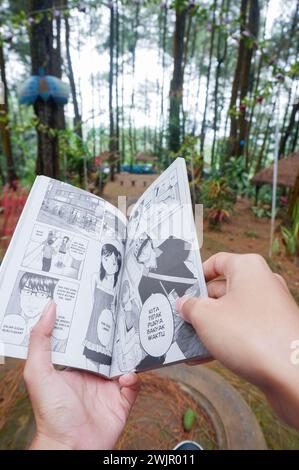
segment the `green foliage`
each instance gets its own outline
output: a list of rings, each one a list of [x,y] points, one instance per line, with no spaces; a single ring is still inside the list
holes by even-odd
[[[187,432],[191,431],[196,419],[196,413],[193,409],[189,408],[187,408],[184,414],[183,418],[183,422],[184,430]]]
[[[299,201],[297,201],[294,208],[292,216],[292,224],[290,228],[282,226],[281,229],[281,233],[284,245],[288,254],[293,257],[299,254]]]
[[[245,231],[244,234],[246,237],[254,239],[258,238],[258,234],[257,234],[256,230],[247,230],[249,231]]]
[[[221,229],[222,222],[227,222],[230,220],[235,200],[235,194],[229,186],[225,177],[221,177],[217,179],[208,179],[203,181],[201,185],[200,196],[200,200],[203,204],[206,211],[210,227],[216,229]]]
[[[274,255],[274,256],[278,255],[279,251],[279,239],[277,238],[275,238],[272,245],[272,252]]]
[[[59,147],[61,159],[63,162],[64,172],[65,176],[73,181],[78,185],[80,181],[80,177],[82,179],[84,163],[84,159],[87,167],[91,165],[93,156],[91,154],[88,147],[88,138],[87,142],[83,142],[78,135],[74,133],[73,129],[67,127],[63,130],[56,131],[59,139]]]
[[[271,216],[271,206],[267,204],[260,204],[260,202],[257,206],[253,206],[252,209],[252,211],[256,217],[260,218],[264,218],[265,217],[270,218]]]
[[[259,193],[259,197],[257,205],[252,207],[252,211],[256,217],[261,218],[265,218],[263,217],[270,218],[271,216],[272,194],[272,187],[269,185],[266,185],[262,186]],[[278,188],[277,195],[277,200],[279,200],[280,192]]]
[[[223,165],[222,173],[226,176],[229,187],[238,195],[243,196],[247,196],[251,188],[250,177],[249,173],[245,166],[245,161],[244,157],[239,157],[237,158],[232,158]]]

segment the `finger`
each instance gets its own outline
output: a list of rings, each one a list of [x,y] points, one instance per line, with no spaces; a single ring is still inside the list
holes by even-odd
[[[119,380],[119,384],[121,388],[120,392],[122,396],[125,400],[129,406],[129,410],[130,410],[134,403],[137,397],[138,393],[140,389],[140,383],[139,379],[136,374],[132,372],[133,373],[126,374],[120,377]]]
[[[215,279],[220,276],[225,276],[226,278],[229,273],[232,259],[240,255],[229,253],[223,252],[219,252],[211,257],[203,263],[203,268],[206,281],[208,282]]]
[[[218,298],[223,296],[226,294],[227,282],[224,280],[215,280],[207,284],[208,293],[209,297],[214,298]]]
[[[288,286],[285,280],[280,274],[274,273],[273,274],[280,283],[284,288],[288,293],[289,291]]]
[[[198,298],[195,297],[191,298],[183,297],[178,299],[176,303],[176,307],[178,311],[184,320],[192,324],[196,331],[199,336],[201,331],[207,323],[213,322],[212,314],[215,310],[215,308],[219,300],[214,299],[206,297]]]
[[[28,352],[28,356],[24,372],[25,377],[38,375],[40,377],[42,373],[47,373],[54,369],[51,360],[51,334],[55,323],[56,315],[56,305],[54,301],[50,301],[45,307],[39,320],[32,330],[30,337],[30,340]]]

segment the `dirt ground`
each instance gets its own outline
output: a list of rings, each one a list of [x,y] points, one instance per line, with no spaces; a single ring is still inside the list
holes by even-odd
[[[238,253],[258,253],[265,257],[272,269],[282,275],[285,279],[297,302],[299,302],[299,266],[295,265],[295,261],[282,254],[269,258],[270,218],[257,218],[253,213],[251,209],[252,202],[247,199],[239,199],[235,205],[233,214],[230,223],[226,223],[222,225],[221,231],[217,231],[209,229],[207,220],[204,220],[204,231],[202,253],[203,260],[207,258],[218,251],[226,251]],[[279,227],[280,221],[278,218],[277,223],[277,227]],[[275,236],[279,236],[279,230],[277,230]]]

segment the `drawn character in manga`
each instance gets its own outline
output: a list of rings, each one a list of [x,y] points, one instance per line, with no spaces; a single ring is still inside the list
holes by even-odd
[[[199,293],[198,282],[192,271],[188,267],[186,263],[191,247],[189,243],[184,240],[171,236],[162,242],[158,247],[154,247],[153,241],[149,235],[144,233],[140,237],[136,242],[134,254],[138,263],[143,265],[143,270],[138,289],[142,305],[153,294],[160,293],[167,297],[171,305],[173,313],[175,331],[173,341],[175,341],[183,354],[186,358],[196,356],[202,350],[202,346],[197,337],[192,327],[188,324],[182,321],[176,312],[175,307],[176,299],[188,293]],[[167,355],[157,357],[153,357],[149,355],[143,358],[136,368],[138,370],[145,369],[154,365],[163,364]]]
[[[17,344],[24,346],[28,346],[31,331],[39,319],[40,315],[48,301],[54,297],[54,292],[58,279],[51,278],[41,275],[28,272],[24,272],[20,278],[16,287],[12,295],[14,295],[15,301],[20,307],[20,312],[15,312],[7,311],[4,320],[10,316],[13,318],[19,315],[22,319],[24,327],[22,339],[21,343],[16,335],[12,334],[12,342],[17,339]]]
[[[140,308],[138,305],[137,299],[132,295],[129,282],[125,279],[122,285],[120,299],[119,310],[117,322],[118,327],[116,343],[116,354],[119,370],[123,372],[133,370],[137,365],[146,355],[146,353],[140,344],[139,327]]]
[[[144,209],[144,201],[141,201],[141,202],[138,207],[134,210],[131,217],[130,218],[130,222],[128,226],[128,237],[129,241],[133,241],[135,237],[138,232],[142,217]]]
[[[62,240],[58,250],[59,258],[57,262],[57,267],[64,267],[65,265],[64,261],[67,253],[68,252],[68,248],[69,240],[70,240],[68,236],[64,236]]]
[[[76,279],[80,279],[87,250],[88,244],[87,240],[72,234],[65,233],[64,231],[53,229],[37,224],[33,228],[22,262],[22,266],[31,270],[41,270],[46,273],[50,273],[53,275],[61,275]]]
[[[56,254],[56,250],[53,246],[55,239],[51,237],[48,237],[46,241],[43,243],[42,250],[42,271],[49,272],[51,268],[53,256],[54,255]]]
[[[93,306],[89,324],[84,344],[84,349],[83,353],[86,358],[88,369],[100,372],[107,372],[111,364],[113,344],[113,335],[115,320],[115,312],[116,298],[115,293],[122,262],[121,252],[111,243],[107,243],[103,245],[101,252],[101,262],[99,272],[93,274],[92,279]]]

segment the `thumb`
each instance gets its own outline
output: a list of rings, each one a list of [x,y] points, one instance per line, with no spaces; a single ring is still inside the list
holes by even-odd
[[[208,326],[213,324],[212,314],[215,310],[217,300],[207,297],[189,297],[185,296],[178,299],[176,303],[176,308],[178,312],[185,321],[191,324],[196,331],[200,337],[203,332],[209,333],[205,331],[210,328]]]
[[[27,382],[27,378],[31,381],[37,374],[38,378],[54,369],[51,360],[51,335],[56,319],[56,304],[51,299],[45,307],[39,320],[32,330],[30,337],[30,342],[28,352],[28,356],[24,372],[25,379]]]
[[[140,389],[140,384],[139,379],[135,373],[131,372],[120,377],[119,380],[119,384],[121,388],[121,395],[125,401],[127,406],[127,412],[129,413],[131,408],[133,405],[137,397],[138,393]]]

